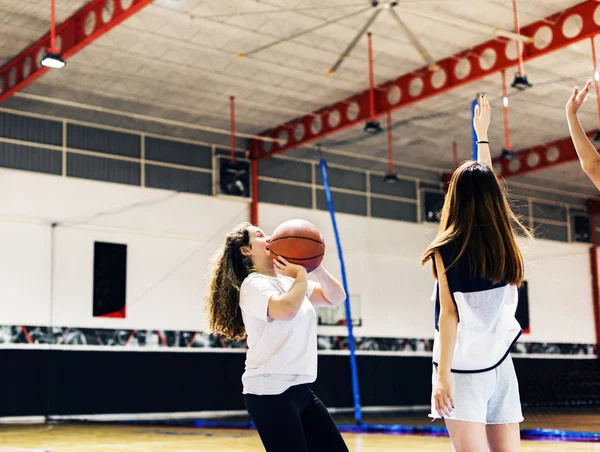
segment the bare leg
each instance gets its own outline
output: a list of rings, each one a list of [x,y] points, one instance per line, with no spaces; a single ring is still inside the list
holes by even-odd
[[[494,424],[486,426],[487,435],[489,447],[491,452],[516,452],[520,451],[520,429],[518,423],[510,423],[506,424]]]
[[[488,450],[488,444],[486,434],[486,426],[482,423],[478,423],[445,419],[446,426],[448,430],[451,440],[456,452],[480,452]]]

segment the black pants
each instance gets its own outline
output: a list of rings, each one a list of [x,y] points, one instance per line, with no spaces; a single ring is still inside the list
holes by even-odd
[[[349,452],[342,437],[329,413],[324,405],[312,391],[307,383],[290,388],[280,395],[257,395],[245,394],[244,399],[246,407],[257,429],[266,452],[316,452],[320,451],[335,452]]]

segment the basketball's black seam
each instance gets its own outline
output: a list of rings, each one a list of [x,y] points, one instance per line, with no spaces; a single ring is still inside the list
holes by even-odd
[[[278,238],[271,241],[268,243],[274,243],[280,240],[289,239],[302,239],[312,241],[318,243],[324,247],[324,243],[318,240],[310,238],[299,236],[286,236],[284,237]]]
[[[270,251],[273,255],[282,257],[286,259],[287,260],[299,260],[301,261],[314,259],[320,257],[324,255],[324,253],[319,254],[312,257],[303,258],[287,257],[279,254],[270,250]]]

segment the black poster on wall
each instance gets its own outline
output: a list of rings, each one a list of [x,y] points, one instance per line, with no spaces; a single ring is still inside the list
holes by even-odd
[[[527,281],[524,281],[522,286],[518,290],[518,304],[515,317],[521,326],[525,334],[530,333],[530,320],[529,316],[528,293],[528,285]]]
[[[127,245],[102,242],[94,242],[94,266],[93,289],[93,317],[102,317],[125,318],[126,314],[126,281],[127,259]]]

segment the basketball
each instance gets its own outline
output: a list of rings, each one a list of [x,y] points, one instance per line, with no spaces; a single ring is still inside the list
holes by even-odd
[[[294,219],[285,222],[278,226],[272,234],[269,246],[269,251],[272,258],[275,259],[280,255],[291,263],[304,266],[309,273],[318,267],[322,262],[325,250],[323,236],[317,227],[309,222],[299,219]]]

